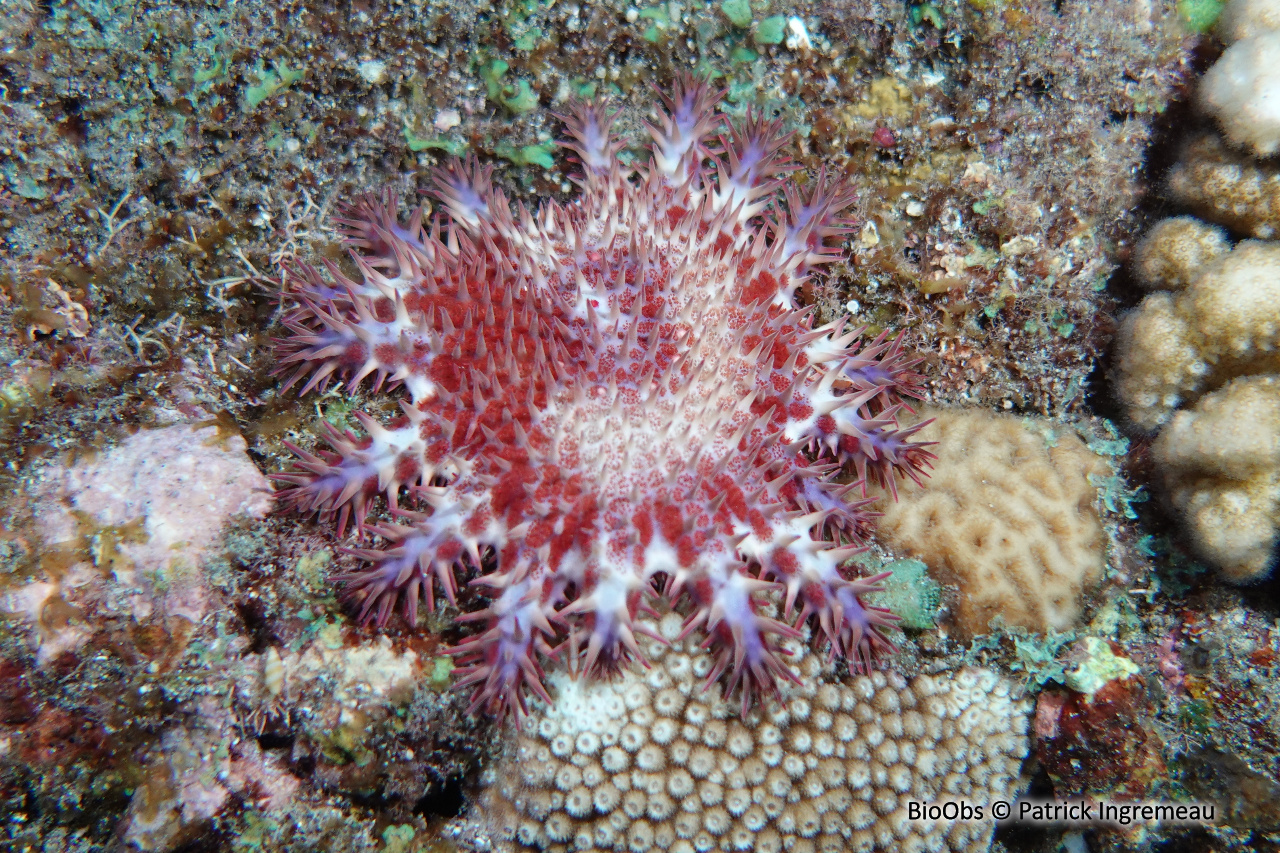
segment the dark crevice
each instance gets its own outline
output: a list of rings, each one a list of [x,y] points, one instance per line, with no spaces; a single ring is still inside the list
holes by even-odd
[[[257,737],[257,741],[261,749],[265,750],[284,749],[291,749],[295,743],[296,737],[292,732],[274,732],[268,731],[261,734]]]
[[[256,654],[264,652],[275,640],[275,633],[263,603],[256,599],[242,599],[234,603],[236,611],[245,625],[247,631],[252,637],[252,641],[249,651]]]
[[[206,832],[188,842],[173,849],[172,853],[222,853],[231,849],[230,840],[218,832]]]
[[[1057,845],[1050,844],[1051,839],[1062,831],[1050,825],[1044,825],[1009,821],[1002,823],[998,823],[993,837],[993,848],[998,843],[1003,845],[1009,851],[1033,851],[1052,849]],[[1051,781],[1043,770],[1039,770],[1032,778],[1028,791],[1023,795],[1023,799],[1052,799],[1054,795]]]
[[[463,781],[461,776],[451,776],[444,779],[443,784],[419,799],[414,807],[413,812],[426,818],[452,818],[461,814],[465,805],[465,799],[463,789]]]
[[[385,810],[393,805],[394,801],[381,790],[353,792],[349,794],[350,801],[356,806],[377,811]]]

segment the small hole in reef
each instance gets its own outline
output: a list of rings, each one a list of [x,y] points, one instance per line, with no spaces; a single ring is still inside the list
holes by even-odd
[[[442,784],[418,800],[414,808],[413,812],[427,818],[450,818],[458,816],[462,811],[465,804],[462,785],[462,778],[458,776],[450,776],[445,779]]]
[[[255,599],[244,599],[234,603],[235,608],[253,639],[249,649],[252,653],[259,654],[265,651],[267,647],[271,645],[274,638],[274,633],[263,603]]]
[[[265,732],[257,737],[257,741],[261,749],[265,750],[282,749],[291,749],[295,741],[295,737],[292,733],[286,732]]]

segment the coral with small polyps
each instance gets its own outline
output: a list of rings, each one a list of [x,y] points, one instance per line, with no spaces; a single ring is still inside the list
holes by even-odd
[[[952,604],[952,621],[964,637],[986,633],[993,618],[1035,631],[1072,628],[1081,612],[1083,592],[1100,579],[1105,561],[1105,536],[1095,506],[1098,491],[1089,478],[1110,476],[1110,467],[1075,435],[1046,423],[1035,429],[1021,419],[983,411],[933,411],[934,422],[919,434],[923,439],[944,437],[929,481],[901,487],[898,502],[887,506],[878,526],[882,540],[892,548],[924,559],[937,579],[959,590]]]
[[[765,853],[868,853],[882,851],[987,851],[994,826],[988,811],[980,820],[942,820],[911,817],[908,804],[963,800],[976,807],[1014,798],[1024,785],[1019,769],[1028,748],[1029,703],[1017,686],[987,670],[967,669],[908,678],[878,671],[848,679],[837,678],[834,665],[793,637],[783,641],[798,683],[782,685],[781,695],[741,715],[723,700],[718,684],[702,691],[700,683],[716,659],[692,639],[681,639],[682,618],[668,613],[653,627],[669,645],[652,642],[653,668],[642,673],[631,670],[610,682],[585,682],[557,672],[551,679],[551,702],[534,707],[529,724],[497,766],[484,774],[489,786],[474,817],[499,850],[695,853],[714,850]]]
[[[1140,284],[1148,289],[1179,290],[1190,284],[1205,265],[1230,251],[1231,247],[1224,230],[1192,217],[1182,216],[1162,220],[1150,229],[1135,249],[1133,264],[1135,274]]]
[[[303,511],[359,527],[379,493],[402,523],[367,525],[386,545],[357,552],[369,563],[344,578],[364,621],[386,622],[398,600],[412,623],[420,599],[454,598],[458,580],[471,570],[492,599],[487,608],[463,618],[485,622],[484,630],[458,647],[461,684],[476,687],[474,705],[501,713],[524,708],[526,689],[542,695],[542,662],[551,654],[594,675],[641,658],[636,615],[654,593],[688,601],[688,632],[705,631],[717,657],[708,681],[725,676],[747,705],[755,689],[789,677],[776,645],[812,618],[833,650],[857,663],[888,644],[879,632],[893,617],[859,600],[875,583],[841,568],[871,516],[832,475],[844,465],[880,483],[920,475],[931,454],[895,421],[905,396],[917,393],[916,360],[885,334],[867,343],[840,322],[817,328],[795,297],[813,268],[839,254],[831,242],[848,231],[837,214],[852,201],[848,188],[820,174],[804,193],[789,181],[779,125],[756,117],[723,129],[706,84],[680,81],[655,127],[652,161],[632,175],[615,156],[625,143],[610,132],[612,117],[600,106],[578,105],[568,120],[571,149],[580,159],[582,196],[574,203],[513,212],[484,169],[458,163],[438,172],[436,189],[449,221],[397,223],[391,202],[358,202],[343,223],[362,280],[305,269],[279,352],[284,370],[308,392],[336,378],[404,386],[403,417],[386,426],[358,414],[367,437],[328,429],[329,450],[302,451],[282,496]],[[761,615],[760,595],[771,588],[784,589],[788,622]]]
[[[1168,187],[1172,196],[1206,219],[1252,237],[1270,239],[1280,234],[1280,166],[1274,160],[1260,162],[1231,150],[1215,135],[1207,135],[1191,143],[1169,176]]]
[[[1145,269],[1168,269],[1169,286],[1179,291],[1152,293],[1124,320],[1120,331],[1116,389],[1134,424],[1147,429],[1164,427],[1152,450],[1172,504],[1186,520],[1189,537],[1198,554],[1218,567],[1229,580],[1243,581],[1261,577],[1271,569],[1280,515],[1280,372],[1280,242],[1245,240],[1228,253],[1208,260],[1217,250],[1204,251],[1204,236],[1212,228],[1171,226],[1167,221],[1156,226],[1137,252]],[[1169,237],[1179,234],[1197,244],[1190,248]]]

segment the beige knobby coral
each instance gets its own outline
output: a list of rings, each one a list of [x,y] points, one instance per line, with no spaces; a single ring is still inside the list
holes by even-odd
[[[921,439],[939,441],[933,474],[920,485],[900,486],[898,502],[882,501],[878,536],[888,547],[924,559],[935,578],[956,589],[951,606],[953,623],[963,637],[987,633],[991,619],[998,616],[1007,624],[1038,631],[1070,628],[1080,616],[1084,591],[1101,579],[1105,558],[1105,535],[1096,510],[1097,490],[1088,477],[1112,475],[1111,467],[1074,435],[1050,424],[972,410],[943,410],[926,413],[936,420],[920,433]]]
[[[1277,444],[1280,438],[1280,241],[1271,240],[1280,233],[1280,164],[1273,155],[1280,149],[1280,2],[1276,0],[1230,0],[1221,17],[1217,32],[1230,46],[1201,82],[1201,104],[1216,117],[1227,140],[1209,133],[1190,143],[1169,178],[1171,196],[1211,222],[1262,240],[1245,240],[1223,255],[1223,231],[1185,216],[1159,222],[1135,251],[1134,273],[1153,293],[1125,318],[1119,332],[1115,388],[1133,424],[1147,432],[1164,428],[1153,450],[1171,502],[1185,519],[1191,543],[1202,557],[1218,566],[1226,578],[1244,582],[1269,572],[1277,536]]]
[[[1201,557],[1217,566],[1230,581],[1255,580],[1271,570],[1280,519],[1280,327],[1280,241],[1245,240],[1223,255],[1221,231],[1194,219],[1179,217],[1156,224],[1135,251],[1135,275],[1149,287],[1165,289],[1149,295],[1123,320],[1118,338],[1116,391],[1134,425],[1146,430],[1163,429],[1152,450],[1170,502],[1186,521],[1189,540]],[[1216,220],[1239,227],[1238,216],[1252,208],[1216,194],[1223,188],[1199,188],[1233,214],[1210,210]],[[1280,172],[1271,167],[1270,207],[1280,224]],[[1223,166],[1221,174],[1241,176],[1242,170]],[[1254,214],[1260,201],[1256,190],[1251,194]]]
[[[780,696],[740,717],[738,703],[722,701],[718,683],[702,690],[715,659],[693,640],[680,640],[682,618],[669,613],[654,627],[671,645],[649,642],[650,670],[624,672],[615,681],[575,680],[561,672],[548,676],[554,704],[536,709],[502,763],[487,774],[490,786],[476,814],[498,849],[695,853],[713,850],[806,853],[869,853],[873,851],[984,851],[989,847],[993,821],[934,821],[908,818],[907,801],[938,802],[960,800],[985,807],[995,799],[1011,800],[1024,785],[1019,769],[1028,748],[1029,702],[1017,687],[988,670],[968,669],[906,679],[891,671],[837,680],[832,666],[794,639],[784,642],[799,684],[785,683]]]
[[[1190,284],[1201,268],[1230,251],[1231,247],[1224,230],[1188,215],[1163,219],[1152,227],[1135,249],[1133,263],[1136,278],[1144,288],[1156,290],[1179,290]]]
[[[1205,106],[1217,119],[1223,131],[1231,142],[1264,157],[1275,154],[1280,146],[1280,32],[1260,32],[1230,46],[1219,60],[1205,75],[1201,85],[1201,99]]]
[[[1153,293],[1123,320],[1118,340],[1117,392],[1135,425],[1150,431],[1168,422],[1178,408],[1236,376],[1277,372],[1280,364],[1280,242],[1248,240],[1200,268],[1185,268],[1174,280],[1191,280],[1180,293]],[[1195,259],[1196,253],[1182,249],[1181,259]],[[1169,254],[1161,262],[1173,266],[1178,259]],[[1159,246],[1145,250],[1148,257],[1159,251]]]
[[[1173,198],[1189,207],[1200,216],[1252,237],[1268,239],[1280,234],[1280,165],[1273,160],[1259,162],[1231,149],[1216,136],[1207,135],[1190,144],[1169,176],[1168,187]]]
[[[1224,10],[1218,33],[1230,46],[1205,74],[1199,87],[1202,106],[1214,116],[1231,142],[1260,156],[1269,156],[1280,150],[1280,4],[1275,0],[1230,0]]]
[[[1231,43],[1256,35],[1260,32],[1280,31],[1280,3],[1275,0],[1231,0],[1223,10],[1215,29],[1216,33],[1224,42]]]
[[[1229,579],[1241,581],[1262,577],[1272,567],[1280,517],[1280,377],[1254,376],[1234,380],[1220,390],[1203,397],[1192,410],[1178,412],[1154,445],[1153,453],[1162,470],[1172,503],[1181,511],[1188,524],[1190,538],[1202,557],[1216,564]]]

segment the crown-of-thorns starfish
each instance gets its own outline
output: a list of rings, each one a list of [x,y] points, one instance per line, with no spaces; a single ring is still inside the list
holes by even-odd
[[[362,199],[341,220],[359,278],[304,267],[278,351],[283,372],[306,393],[335,380],[401,388],[403,415],[386,426],[358,413],[364,437],[325,425],[326,449],[300,450],[294,470],[279,476],[287,504],[379,537],[381,547],[358,549],[365,565],[342,578],[364,621],[385,624],[398,601],[412,624],[422,598],[433,608],[438,594],[454,603],[460,578],[485,588],[490,604],[461,618],[483,622],[483,630],[455,648],[461,684],[475,687],[473,708],[523,715],[528,692],[542,695],[543,661],[557,655],[590,676],[608,673],[630,660],[643,661],[636,618],[650,596],[663,595],[689,613],[685,632],[703,632],[717,662],[709,677],[740,690],[744,710],[758,691],[791,676],[776,643],[810,619],[833,651],[858,666],[889,645],[881,630],[895,617],[860,600],[883,576],[861,578],[843,568],[873,515],[859,485],[835,482],[841,469],[892,488],[897,475],[919,478],[932,456],[896,419],[906,397],[918,396],[917,360],[884,333],[868,342],[840,322],[812,329],[812,311],[798,306],[795,295],[813,267],[833,260],[850,224],[838,217],[853,195],[843,183],[820,174],[803,190],[791,182],[779,123],[750,115],[740,124],[724,124],[706,83],[679,80],[654,126],[651,160],[636,171],[622,166],[611,113],[601,104],[577,104],[564,119],[582,173],[576,202],[514,209],[474,160],[439,169],[434,192],[445,214],[399,225],[391,197]],[[366,514],[382,495],[397,523],[366,523]],[[769,589],[782,589],[785,622],[766,616]]]

